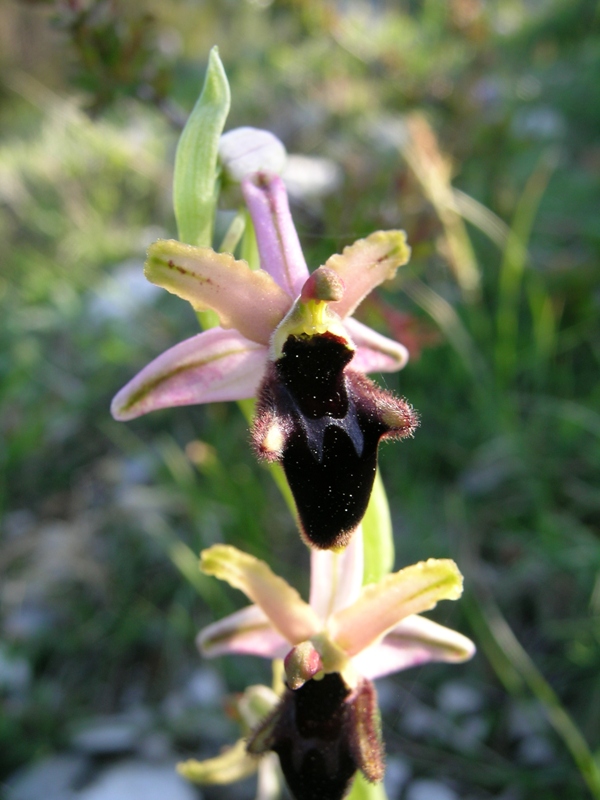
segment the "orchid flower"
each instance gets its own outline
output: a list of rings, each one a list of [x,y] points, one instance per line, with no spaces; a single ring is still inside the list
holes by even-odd
[[[255,397],[269,358],[269,343],[275,330],[300,296],[309,274],[290,213],[285,186],[277,175],[243,179],[243,188],[254,222],[261,255],[261,270],[252,270],[245,261],[235,259],[232,255],[169,240],[158,240],[149,249],[145,270],[148,280],[189,301],[196,310],[213,309],[219,316],[221,325],[196,335],[176,345],[151,362],[115,396],[110,409],[116,419],[126,421],[161,408]],[[342,318],[346,336],[356,344],[352,368],[364,372],[391,372],[402,368],[409,358],[404,346],[379,334],[350,317],[362,299],[383,281],[393,277],[398,267],[408,261],[409,252],[403,231],[376,232],[327,260],[326,266],[338,274],[345,284],[343,299],[330,307]]]
[[[375,476],[379,440],[411,436],[419,421],[409,404],[371,383],[362,372],[399,370],[407,361],[407,349],[355,320],[351,315],[365,296],[407,262],[410,253],[403,231],[376,232],[329,258],[324,265],[309,275],[291,215],[283,181],[276,175],[259,171],[243,178],[241,186],[254,224],[262,268],[255,270],[229,254],[168,240],[159,240],[150,247],[145,269],[146,278],[189,301],[196,310],[211,309],[218,314],[221,325],[203,332],[171,348],[148,365],[115,396],[111,409],[114,417],[125,421],[162,407],[260,397],[252,437],[259,457],[282,463],[296,503],[301,530],[307,542],[321,548],[344,546],[365,513]]]
[[[286,688],[276,709],[266,716],[247,741],[246,752],[239,750],[242,759],[272,751],[278,753],[285,778],[297,800],[317,796],[342,798],[357,768],[374,783],[383,777],[383,753],[373,679],[431,661],[461,662],[473,656],[475,646],[468,638],[419,615],[433,608],[440,599],[457,599],[462,592],[462,577],[453,561],[429,559],[384,577],[379,583],[363,586],[362,540],[359,529],[343,553],[313,550],[311,554],[311,582],[310,603],[303,601],[295,589],[271,571],[267,564],[230,546],[216,545],[201,553],[201,569],[243,591],[253,604],[205,628],[198,636],[199,649],[207,657],[229,654],[251,654],[272,659],[285,657]],[[181,770],[193,777],[193,763]]]

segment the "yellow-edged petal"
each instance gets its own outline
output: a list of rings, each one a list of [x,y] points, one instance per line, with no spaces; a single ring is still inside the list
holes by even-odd
[[[205,573],[226,581],[232,586],[244,592],[250,600],[260,607],[269,619],[274,627],[290,644],[295,645],[308,639],[318,631],[322,626],[316,613],[285,580],[274,574],[265,562],[228,545],[215,545],[201,553],[200,569]]]
[[[333,255],[326,262],[325,266],[334,270],[342,280],[345,287],[344,294],[341,300],[330,304],[332,309],[343,318],[353,313],[357,306],[372,290],[383,282],[394,277],[398,268],[407,263],[410,257],[410,248],[407,244],[405,231],[378,231],[344,249],[342,254]]]
[[[145,267],[145,274],[148,280],[189,301],[196,310],[213,309],[218,315],[222,327],[236,329],[250,340],[267,345],[271,334],[290,308],[291,301],[289,296],[268,273],[262,270],[251,270],[245,261],[237,260],[230,254],[216,252],[210,248],[199,248],[173,240],[159,240],[150,246]]]
[[[462,593],[463,581],[462,576],[455,563],[448,559],[430,559],[386,576],[378,583],[365,586],[356,602],[332,615],[328,623],[328,630],[332,640],[350,656],[354,656],[367,648],[406,617],[432,609],[441,599],[458,599]]]
[[[258,769],[258,760],[247,754],[245,740],[239,739],[234,746],[228,748],[216,757],[202,761],[192,759],[177,764],[177,772],[190,781],[201,784],[226,784],[241,780],[253,774]]]

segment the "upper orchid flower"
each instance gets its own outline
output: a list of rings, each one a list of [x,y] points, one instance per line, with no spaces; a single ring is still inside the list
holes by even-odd
[[[269,358],[269,345],[274,332],[301,294],[309,274],[290,213],[285,186],[278,176],[244,178],[243,190],[253,218],[261,256],[262,269],[252,270],[245,261],[236,259],[230,254],[184,244],[174,240],[158,240],[149,249],[144,272],[148,280],[189,301],[196,310],[212,309],[219,315],[221,326],[200,333],[176,345],[155,359],[118,392],[110,407],[115,419],[126,421],[161,408],[255,397]],[[390,372],[403,368],[409,358],[405,346],[379,334],[350,316],[359,304],[379,283],[393,277],[398,267],[408,261],[410,252],[403,231],[376,232],[327,260],[326,266],[337,274],[344,284],[343,299],[328,305],[342,319],[347,338],[355,343],[353,369],[364,372]]]
[[[254,270],[230,254],[161,239],[150,247],[144,272],[149,280],[189,301],[196,310],[213,309],[222,323],[171,348],[148,365],[115,396],[111,409],[115,418],[125,421],[159,408],[260,396],[252,438],[259,457],[282,462],[296,503],[301,529],[308,543],[324,548],[344,546],[365,513],[375,474],[378,442],[383,438],[411,436],[418,423],[411,405],[374,385],[362,372],[399,370],[407,362],[407,349],[355,320],[351,315],[365,296],[407,262],[410,253],[403,231],[376,232],[331,257],[310,276],[291,217],[284,182],[275,174],[256,172],[242,179],[242,189],[254,224],[262,268]]]
[[[383,777],[383,754],[379,728],[376,695],[371,679],[431,661],[461,662],[474,654],[474,644],[462,635],[418,615],[443,599],[457,599],[462,592],[462,577],[453,561],[433,559],[408,567],[362,588],[362,538],[358,532],[343,553],[312,551],[311,603],[304,602],[296,591],[282,579],[273,574],[267,564],[230,546],[216,545],[201,553],[201,569],[243,591],[255,603],[202,630],[197,640],[203,655],[252,654],[268,658],[285,657],[286,687],[279,705],[257,728],[247,742],[247,752],[256,755],[272,750],[278,753],[285,777],[297,800],[312,797],[342,798],[355,771],[359,768],[368,780],[377,781]],[[194,776],[193,761],[186,772]]]

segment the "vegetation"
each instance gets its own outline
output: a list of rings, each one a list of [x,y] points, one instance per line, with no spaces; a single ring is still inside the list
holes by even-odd
[[[600,798],[598,775],[600,744],[600,443],[599,208],[600,198],[600,14],[593,0],[471,0],[342,3],[330,0],[58,1],[7,3],[0,10],[3,49],[0,91],[0,230],[4,246],[0,293],[1,514],[0,764],[3,774],[68,743],[71,724],[93,713],[123,710],[136,701],[152,706],[183,752],[194,753],[201,731],[169,720],[163,701],[200,663],[192,641],[198,628],[243,602],[197,571],[199,549],[223,540],[264,557],[294,583],[297,561],[306,557],[284,503],[250,452],[246,423],[235,403],[161,411],[126,425],[110,420],[109,399],[138,369],[168,346],[197,331],[197,321],[179,300],[143,283],[142,262],[146,246],[159,235],[175,236],[170,197],[175,142],[202,83],[209,48],[217,43],[233,89],[229,127],[250,124],[276,132],[290,152],[330,159],[339,167],[340,182],[324,194],[304,194],[293,209],[311,267],[373,229],[404,227],[413,249],[412,261],[359,314],[364,321],[406,343],[413,355],[407,369],[384,380],[418,408],[423,422],[413,441],[383,451],[381,461],[394,519],[397,567],[431,556],[455,558],[467,578],[468,597],[439,620],[470,635],[481,648],[477,659],[451,671],[480,692],[482,729],[470,749],[436,726],[408,730],[403,721],[413,702],[432,710],[448,675],[443,665],[394,677],[395,697],[384,720],[388,752],[409,758],[415,774],[448,778],[463,797]],[[219,665],[232,691],[268,677],[262,664],[224,659]],[[513,719],[531,710],[538,751],[525,753]]]

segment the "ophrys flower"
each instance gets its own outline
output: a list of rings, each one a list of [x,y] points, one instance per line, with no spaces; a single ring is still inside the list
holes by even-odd
[[[284,183],[275,175],[259,173],[243,179],[242,187],[256,231],[262,269],[254,270],[234,256],[169,240],[160,240],[150,247],[145,269],[147,278],[190,302],[196,310],[213,309],[222,324],[180,343],[153,361],[120,391],[113,400],[112,413],[123,421],[162,407],[260,396],[253,438],[259,456],[282,463],[296,503],[301,529],[309,543],[324,549],[345,544],[365,513],[375,473],[378,443],[382,438],[410,436],[418,420],[409,404],[376,386],[364,376],[365,372],[399,370],[407,361],[407,349],[351,318],[362,299],[408,260],[409,252],[403,231],[376,232],[329,258],[324,265],[309,275],[290,213]]]
[[[473,656],[474,646],[468,638],[419,615],[443,599],[457,599],[462,591],[462,577],[453,561],[430,559],[387,576],[378,583],[362,587],[362,545],[360,530],[343,553],[312,551],[310,603],[306,603],[292,587],[271,571],[267,564],[230,546],[217,545],[201,553],[201,570],[220,578],[246,593],[254,604],[202,630],[197,640],[204,655],[253,654],[268,658],[285,657],[286,687],[278,707],[267,716],[248,739],[247,752],[257,755],[272,750],[278,753],[284,774],[297,800],[313,797],[318,784],[330,799],[341,798],[357,768],[374,782],[383,777],[383,757],[375,689],[371,679],[431,661],[461,662]]]

